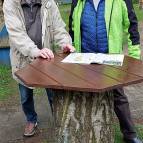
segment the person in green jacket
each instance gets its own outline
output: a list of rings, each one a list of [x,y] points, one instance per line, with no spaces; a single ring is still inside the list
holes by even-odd
[[[123,53],[123,37],[124,39],[123,33],[125,32],[128,36],[128,55],[134,58],[140,59],[140,38],[138,30],[138,25],[137,20],[131,0],[72,0],[71,11],[69,19],[69,32],[72,38],[73,45],[75,46],[77,52],[92,53],[92,52],[97,53],[117,53],[115,54]],[[120,127],[123,134],[123,138],[126,143],[143,143],[137,136],[131,116],[128,99],[124,93],[123,88],[113,89],[114,95],[114,110],[118,118],[120,123]]]

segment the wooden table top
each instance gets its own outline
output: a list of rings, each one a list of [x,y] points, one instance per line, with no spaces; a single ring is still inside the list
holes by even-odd
[[[37,59],[30,64],[16,72],[15,74],[22,82],[28,86],[33,87],[51,88],[56,89],[76,90],[77,91],[98,92],[100,92],[132,84],[142,82],[143,80],[143,62],[139,60],[126,56],[125,55],[123,66],[121,67],[112,66],[95,64],[86,65],[78,64],[62,63],[61,60],[68,55],[62,54],[56,54],[54,60],[50,61],[50,62],[46,60],[42,59]]]

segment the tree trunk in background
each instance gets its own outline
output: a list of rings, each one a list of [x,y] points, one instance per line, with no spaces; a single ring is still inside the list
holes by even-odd
[[[139,0],[139,8],[142,9],[143,9],[143,0]]]
[[[2,9],[2,1],[0,0],[0,30],[1,32],[1,28],[4,22],[3,12]]]
[[[3,0],[0,0],[0,48],[9,47],[9,43],[8,34],[5,26],[4,25],[4,18],[2,6],[3,2]]]
[[[111,92],[101,93],[88,93],[73,91],[58,90],[54,90],[54,98],[53,105],[55,121],[56,134],[57,140],[56,138],[56,143],[114,143],[113,121],[113,96]]]

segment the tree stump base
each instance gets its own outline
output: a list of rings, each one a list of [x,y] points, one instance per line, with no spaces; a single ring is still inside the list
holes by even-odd
[[[56,143],[114,143],[113,121],[113,96],[112,92],[97,93],[85,92],[72,91],[60,90],[54,90],[53,111],[55,119],[56,137]]]

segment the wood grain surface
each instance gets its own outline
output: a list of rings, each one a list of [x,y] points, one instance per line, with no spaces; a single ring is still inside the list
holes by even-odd
[[[30,64],[24,68],[20,70],[15,73],[18,78],[23,81],[26,85],[30,86],[39,87],[58,89],[62,89],[79,91],[96,92],[100,92],[113,89],[119,87],[141,82],[143,81],[143,63],[140,61],[130,57],[125,56],[125,58],[123,66],[121,67],[112,66],[95,64],[86,65],[78,64],[62,63],[61,60],[68,55],[62,54],[56,54],[54,60],[50,61],[45,60],[40,58],[35,60]]]

